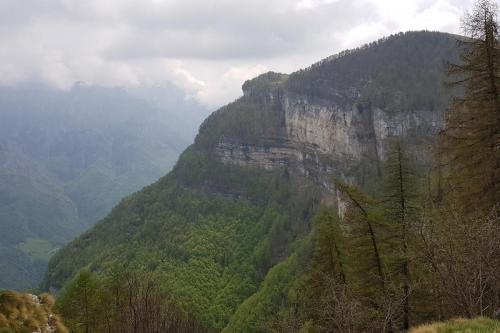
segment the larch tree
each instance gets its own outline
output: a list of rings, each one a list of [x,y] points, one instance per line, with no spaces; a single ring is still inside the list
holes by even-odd
[[[499,95],[500,85],[500,47],[497,16],[497,5],[489,0],[479,0],[471,13],[466,14],[463,20],[463,31],[466,36],[458,41],[461,48],[461,63],[449,65],[449,73],[453,78],[452,85],[459,88],[462,96],[453,98],[450,112],[448,112],[444,129],[441,138],[442,155],[448,172],[450,184],[459,201],[464,208],[471,210],[476,209],[489,210],[500,200],[500,99]]]
[[[310,318],[314,321],[316,330],[320,332],[340,332],[345,333],[356,332],[355,328],[359,318],[358,308],[360,304],[354,298],[350,289],[344,263],[343,235],[340,226],[340,221],[336,211],[332,209],[322,209],[315,220],[314,230],[312,240],[312,250],[310,266],[305,279],[305,284],[302,291],[305,301],[306,318]]]
[[[413,222],[415,222],[417,214],[417,194],[415,174],[400,141],[394,142],[392,150],[389,152],[385,168],[384,187],[382,202],[384,210],[384,217],[390,229],[388,233],[390,238],[387,242],[391,248],[388,251],[389,255],[393,258],[391,268],[391,278],[401,282],[402,288],[401,302],[402,314],[402,329],[408,330],[410,326],[410,301],[411,285],[410,262],[410,244],[412,236],[411,231]]]
[[[375,280],[380,284],[381,289],[385,289],[385,274],[381,257],[379,239],[375,229],[376,219],[372,213],[370,207],[374,205],[374,201],[370,197],[354,186],[335,180],[336,187],[343,196],[345,196],[349,203],[351,204],[348,210],[348,218],[352,220],[353,230],[354,231],[359,234],[359,239],[366,238],[366,246],[368,249],[369,257],[373,258],[373,262],[370,264],[370,268],[375,271],[374,276]]]

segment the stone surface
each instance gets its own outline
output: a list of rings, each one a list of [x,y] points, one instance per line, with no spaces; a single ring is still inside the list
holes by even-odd
[[[410,154],[415,160],[423,162],[430,160],[429,145],[425,143],[432,141],[442,124],[442,110],[387,111],[377,107],[367,107],[357,102],[364,97],[358,93],[350,106],[339,105],[334,101],[311,101],[307,97],[290,93],[284,89],[277,89],[275,84],[265,94],[261,86],[257,95],[251,87],[245,86],[245,98],[258,98],[262,105],[272,103],[283,116],[285,121],[285,131],[279,131],[280,136],[272,138],[265,138],[265,144],[246,143],[222,136],[214,151],[222,163],[261,168],[268,170],[284,167],[303,175],[315,177],[317,181],[330,189],[332,175],[343,178],[348,181],[359,177],[360,166],[374,173],[379,173],[380,163],[384,161],[393,139],[397,138],[406,142]]]

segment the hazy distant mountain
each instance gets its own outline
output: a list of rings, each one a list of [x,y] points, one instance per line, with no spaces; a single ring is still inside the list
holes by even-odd
[[[115,89],[78,85],[66,92],[35,85],[16,88],[0,88],[0,235],[0,288],[29,288],[39,282],[51,252],[102,218],[123,197],[152,182],[170,170],[180,153],[193,139],[198,126],[205,114],[203,108],[194,102],[184,101],[181,92],[172,87],[142,90],[142,94]],[[162,94],[169,98],[157,98],[158,102],[154,102],[154,98]]]

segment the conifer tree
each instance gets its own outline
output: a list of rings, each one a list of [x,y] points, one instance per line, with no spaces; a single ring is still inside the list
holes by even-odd
[[[314,246],[313,265],[324,274],[327,274],[339,280],[341,283],[346,284],[347,280],[344,264],[344,259],[341,250],[341,242],[342,236],[339,227],[338,215],[333,210],[322,210],[317,217],[317,223],[314,238]]]
[[[388,225],[389,229],[389,238],[388,242],[390,247],[389,254],[395,261],[393,269],[392,279],[401,281],[403,291],[402,298],[402,328],[407,331],[410,326],[410,287],[411,281],[409,244],[411,240],[411,228],[416,216],[416,203],[417,197],[416,193],[415,174],[411,167],[400,142],[396,141],[388,156],[385,169],[383,201],[384,215],[384,219]]]
[[[353,290],[356,299],[362,303],[363,321],[365,325],[361,331],[372,332],[396,332],[399,302],[395,301],[393,284],[387,270],[387,247],[386,243],[390,234],[380,209],[375,200],[354,186],[336,180],[336,187],[341,192],[348,203],[347,209],[343,218],[347,231],[346,240],[349,251],[348,265],[350,274],[349,283],[349,288]]]
[[[350,203],[352,208],[349,212],[351,213],[349,217],[352,221],[352,226],[356,233],[359,233],[359,239],[367,237],[370,249],[370,256],[373,260],[372,268],[376,269],[376,278],[383,288],[385,283],[385,279],[383,267],[380,250],[379,240],[377,236],[375,228],[376,220],[370,209],[374,202],[370,197],[355,187],[336,180],[335,183],[338,190],[345,195]]]
[[[500,85],[500,47],[496,4],[489,0],[479,0],[471,13],[465,15],[463,22],[463,31],[467,37],[458,41],[462,49],[461,56],[461,63],[449,65],[449,74],[454,78],[453,85],[463,91],[463,96],[454,98],[446,120],[445,128],[442,134],[441,146],[443,150],[444,162],[449,172],[450,183],[462,205],[467,208],[491,209],[500,199],[500,99],[499,95]]]
[[[94,332],[98,324],[99,315],[98,300],[98,282],[94,274],[87,270],[82,270],[65,288],[63,295],[58,300],[57,305],[57,309],[63,316],[67,322],[68,327],[74,332],[83,333],[87,333]]]
[[[312,250],[311,265],[305,280],[304,294],[306,302],[305,306],[306,318],[313,320],[316,332],[343,333],[358,332],[362,325],[362,318],[360,308],[360,303],[353,294],[348,283],[344,254],[344,239],[340,225],[340,221],[336,211],[328,208],[320,211],[316,218],[312,240]]]

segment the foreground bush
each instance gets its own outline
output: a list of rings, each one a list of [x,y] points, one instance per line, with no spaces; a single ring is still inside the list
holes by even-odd
[[[67,333],[68,331],[62,323],[58,316],[51,311],[54,304],[54,299],[48,294],[43,294],[39,296],[11,291],[0,291],[0,333],[24,332],[55,333]]]

